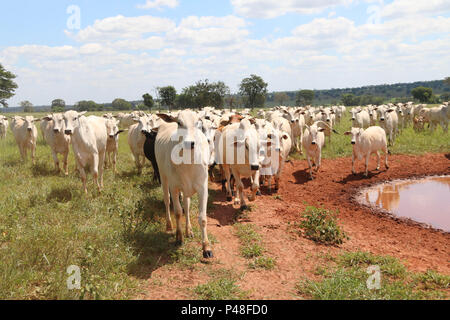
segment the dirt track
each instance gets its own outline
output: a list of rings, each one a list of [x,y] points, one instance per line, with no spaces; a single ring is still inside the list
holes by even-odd
[[[362,250],[382,255],[389,255],[399,258],[412,271],[426,271],[429,267],[445,274],[450,274],[450,234],[437,231],[379,214],[353,200],[358,190],[362,187],[389,180],[440,174],[450,174],[450,154],[427,154],[422,156],[395,155],[390,157],[390,168],[387,172],[382,164],[381,172],[371,172],[368,178],[364,178],[362,173],[355,176],[351,175],[351,157],[332,160],[323,160],[321,169],[315,180],[309,181],[306,161],[293,161],[286,165],[277,199],[263,188],[262,194],[253,204],[253,209],[248,215],[247,221],[257,225],[269,255],[278,261],[273,271],[254,271],[247,268],[248,261],[239,256],[239,243],[233,232],[233,221],[237,208],[230,202],[226,202],[222,192],[218,192],[214,201],[215,209],[209,213],[208,230],[219,241],[214,246],[215,259],[211,264],[200,264],[198,271],[187,270],[181,271],[172,266],[167,266],[155,270],[153,274],[160,282],[156,287],[150,278],[147,293],[139,298],[152,299],[181,299],[192,298],[192,293],[187,289],[208,281],[210,270],[222,268],[234,269],[245,274],[239,283],[243,290],[251,290],[250,299],[297,299],[294,286],[301,277],[315,278],[314,271],[318,265],[326,264],[325,254],[335,255],[342,251],[351,251]],[[321,245],[300,236],[291,230],[288,223],[296,222],[307,205],[322,206],[332,210],[339,210],[339,222],[351,239],[339,247],[332,247]],[[363,172],[363,164],[361,161],[356,167],[357,172]],[[220,190],[220,185],[212,184],[211,189]],[[373,158],[368,169],[374,169],[375,163]]]

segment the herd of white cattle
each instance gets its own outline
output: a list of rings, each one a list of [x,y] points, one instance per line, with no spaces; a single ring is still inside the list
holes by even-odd
[[[344,134],[350,135],[353,148],[352,172],[355,173],[354,165],[355,159],[365,157],[365,175],[368,176],[368,162],[371,154],[377,154],[377,171],[380,167],[380,151],[384,151],[386,168],[388,168],[388,144],[393,144],[398,133],[409,125],[413,125],[415,130],[423,130],[426,122],[432,131],[439,124],[447,134],[450,111],[448,102],[436,108],[425,108],[426,105],[409,103],[405,104],[357,107],[349,109],[343,106],[321,107],[275,107],[269,110],[259,110],[256,117],[251,116],[249,108],[240,111],[216,109],[209,106],[198,111],[188,110],[166,113],[150,114],[140,111],[124,114],[96,116],[85,116],[86,112],[68,111],[64,113],[53,113],[39,119],[29,116],[0,117],[0,137],[5,138],[10,119],[10,127],[19,148],[22,159],[26,160],[28,149],[34,164],[36,144],[38,134],[35,122],[40,121],[40,127],[44,141],[50,146],[56,170],[61,171],[57,154],[62,154],[64,174],[68,174],[67,159],[71,145],[85,193],[87,192],[85,167],[89,168],[100,193],[103,187],[103,170],[111,166],[116,173],[119,134],[128,130],[128,143],[135,160],[136,169],[141,172],[145,162],[146,134],[153,131],[156,137],[151,146],[159,171],[166,209],[167,230],[172,230],[170,203],[172,199],[176,217],[176,242],[182,242],[183,238],[181,223],[182,207],[179,200],[181,193],[186,219],[186,236],[192,236],[192,230],[189,216],[190,198],[197,192],[199,199],[199,223],[202,231],[203,257],[210,258],[212,254],[206,231],[206,213],[208,194],[208,177],[211,167],[218,165],[226,188],[227,200],[231,202],[233,195],[233,179],[236,185],[235,204],[240,204],[242,209],[246,208],[242,178],[250,178],[251,183],[249,201],[254,200],[262,184],[266,182],[271,191],[273,178],[275,183],[274,188],[278,190],[283,167],[292,149],[305,154],[308,163],[310,179],[314,179],[313,166],[317,174],[320,168],[322,150],[328,137],[328,143],[332,143],[332,133],[337,133],[334,128],[348,111],[351,115],[352,129]]]

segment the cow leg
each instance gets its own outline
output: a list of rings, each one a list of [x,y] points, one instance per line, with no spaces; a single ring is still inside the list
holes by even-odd
[[[377,171],[380,170],[380,155],[379,151],[376,151],[377,159],[377,167],[376,169]]]
[[[52,154],[54,162],[55,168],[55,169],[59,174],[60,170],[59,161],[56,151],[52,150]]]
[[[106,151],[102,151],[99,155],[99,166],[98,168],[99,172],[100,186],[100,190],[103,189],[104,186],[103,181],[104,163],[106,154]]]
[[[231,182],[231,175],[230,168],[228,165],[224,165],[223,168],[226,180],[226,189],[227,201],[232,201],[232,197]]]
[[[101,191],[101,186],[100,186],[98,178],[99,174],[99,155],[98,153],[94,153],[92,156],[92,166],[91,171],[93,178],[94,182],[97,186],[97,187],[99,194]]]
[[[183,202],[184,212],[186,216],[186,236],[187,238],[191,238],[194,237],[190,220],[190,210],[189,212],[190,206],[190,197],[183,196]]]
[[[138,174],[141,174],[142,172],[142,168],[141,164],[140,155],[135,155],[135,162],[138,172]]]
[[[201,228],[202,244],[203,258],[213,258],[213,253],[210,247],[207,231],[207,212],[208,190],[208,186],[206,182],[199,190],[197,190],[198,194],[199,206],[199,215],[198,220],[200,228]]]
[[[180,191],[174,188],[171,188],[170,193],[171,191],[172,198],[174,205],[175,214],[176,218],[176,245],[181,245],[183,242],[183,237],[181,221],[182,213],[182,208],[180,204],[180,198],[179,200],[180,192]]]
[[[366,154],[365,161],[365,171],[364,176],[367,177],[368,175],[368,168],[370,157],[370,151]]]
[[[386,169],[389,169],[388,162],[388,151],[387,146],[386,146],[383,151],[384,151],[385,155],[385,165]]]
[[[113,173],[116,174],[117,172],[116,168],[117,158],[117,151],[114,151],[112,156],[113,168]]]
[[[161,185],[162,185],[164,201],[166,209],[166,231],[170,233],[173,229],[170,213],[170,199],[171,199],[168,185],[167,178],[163,176],[161,176]]]
[[[67,150],[63,155],[63,161],[64,173],[67,177],[68,173],[68,160],[69,150]]]
[[[36,145],[34,144],[32,144],[31,149],[31,154],[32,164],[34,165],[36,163],[35,158]]]
[[[310,174],[310,179],[312,180],[314,179],[313,176],[312,164],[311,163],[310,155],[307,152],[307,160],[309,168]]]
[[[255,201],[256,199],[256,195],[258,194],[259,186],[259,179],[260,173],[258,169],[252,177],[252,183],[251,190],[252,192],[250,196],[249,197],[249,201]]]
[[[84,168],[81,163],[78,159],[76,159],[79,173],[83,184],[83,188],[86,195],[88,194],[87,190],[86,179],[86,173]]]

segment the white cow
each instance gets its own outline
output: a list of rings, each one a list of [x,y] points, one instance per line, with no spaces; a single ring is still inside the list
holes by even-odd
[[[321,152],[325,142],[324,127],[328,125],[321,121],[317,121],[311,126],[306,125],[305,131],[303,135],[302,144],[305,150],[307,158],[308,165],[310,170],[310,179],[312,180],[314,179],[313,174],[311,160],[312,159],[314,166],[316,166],[316,174],[319,170],[321,165]]]
[[[4,116],[0,115],[0,139],[5,139],[7,134],[7,129],[9,124],[8,119]]]
[[[209,154],[207,138],[197,127],[198,118],[195,113],[189,110],[183,110],[175,117],[164,114],[157,114],[164,122],[160,123],[155,143],[155,155],[160,173],[166,211],[167,230],[172,231],[172,224],[170,214],[170,195],[172,196],[176,217],[176,239],[178,244],[182,244],[183,236],[181,223],[182,209],[179,200],[180,193],[183,193],[183,202],[186,219],[186,236],[193,236],[190,220],[189,210],[191,197],[196,193],[198,194],[199,210],[198,221],[201,229],[203,256],[208,259],[213,257],[207,234],[207,214],[208,188],[208,170]]]
[[[132,152],[139,175],[142,173],[142,169],[144,165],[145,161],[144,146],[146,139],[145,135],[142,133],[146,131],[150,132],[153,127],[151,125],[151,119],[146,115],[139,117],[133,117],[135,123],[129,128],[128,135],[128,143]]]
[[[109,167],[112,162],[113,172],[116,173],[116,166],[118,150],[119,136],[120,133],[124,132],[124,130],[119,130],[118,125],[120,121],[114,118],[108,118],[105,122],[107,133],[107,144],[106,149],[105,168]]]
[[[370,116],[368,112],[367,111],[360,108],[353,108],[351,109],[352,119],[351,117],[352,122],[352,126],[355,127],[364,128],[364,129],[369,127],[370,125]]]
[[[394,142],[398,131],[398,118],[397,113],[394,108],[380,108],[380,118],[379,116],[380,123],[380,127],[382,127],[389,136],[389,145],[393,145]]]
[[[359,158],[357,159],[360,160],[365,156],[365,176],[368,177],[368,166],[371,153],[377,155],[377,166],[376,170],[380,170],[380,155],[379,151],[382,150],[385,155],[385,165],[386,169],[389,169],[388,162],[388,151],[386,137],[386,133],[384,129],[378,126],[371,126],[365,130],[361,128],[353,128],[349,131],[344,133],[346,135],[351,135],[352,137],[351,144],[353,145],[352,162],[352,173],[356,174],[354,166],[355,158]]]
[[[261,151],[263,149],[264,159],[261,163],[260,173],[263,180],[267,178],[269,192],[271,192],[271,182],[273,176],[275,179],[275,191],[278,191],[280,178],[283,171],[284,165],[289,155],[289,153],[292,147],[292,141],[288,134],[277,129],[274,129],[267,135],[266,140],[261,141]]]
[[[84,191],[87,195],[86,176],[85,167],[89,166],[99,192],[101,192],[103,185],[103,175],[107,141],[106,118],[94,116],[84,117],[85,112],[79,112],[71,110],[64,113],[65,134],[70,135],[74,155],[83,185]]]
[[[252,182],[251,189],[252,193],[249,196],[249,201],[254,201],[259,188],[259,174],[260,160],[259,156],[260,144],[258,133],[249,119],[244,119],[239,123],[232,123],[223,128],[218,147],[216,152],[219,163],[222,164],[227,183],[227,200],[232,201],[232,192],[230,184],[231,172],[236,181],[236,186],[238,191],[235,200],[235,204],[241,204],[241,211],[248,208],[245,201],[244,194],[244,186],[241,179],[243,177],[250,177]]]
[[[35,155],[37,135],[37,130],[35,124],[36,121],[40,121],[40,119],[36,119],[32,116],[20,117],[21,116],[16,116],[10,119],[12,119],[10,126],[17,144],[23,161],[26,161],[27,150],[31,150],[31,155],[32,163],[35,164]]]
[[[448,124],[450,112],[449,111],[449,106],[441,105],[443,106],[431,108],[423,108],[418,115],[424,117],[426,122],[429,122],[431,131],[432,133],[438,124],[441,126],[445,133],[449,132],[448,131]]]
[[[62,113],[55,113],[42,118],[41,124],[41,128],[43,135],[44,141],[50,146],[55,166],[55,170],[60,171],[58,155],[59,154],[63,155],[63,162],[64,174],[68,176],[68,158],[70,142],[70,137],[64,133],[65,129],[64,119]]]

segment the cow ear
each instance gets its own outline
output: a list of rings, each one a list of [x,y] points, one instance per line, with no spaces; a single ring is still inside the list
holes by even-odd
[[[349,131],[348,131],[343,134],[345,135],[351,135],[353,134]]]
[[[319,128],[318,131],[320,132],[324,132],[325,130],[325,128]]]
[[[158,133],[159,129],[159,127],[154,127],[156,128],[152,128],[151,131],[155,133]]]
[[[86,111],[82,111],[84,112],[80,112],[79,115],[80,116],[84,115],[88,112]]]
[[[386,112],[390,113],[394,111],[393,109],[386,110],[388,111]]]
[[[52,119],[52,117],[50,116],[46,116],[44,117],[40,120],[51,121]]]
[[[230,124],[230,121],[228,120],[223,120],[220,122],[220,126],[223,127],[228,126],[226,125]]]
[[[254,125],[256,124],[256,120],[253,118],[249,118],[250,123]]]
[[[166,114],[158,113],[159,114],[155,114],[164,121],[168,123],[170,123],[177,122],[176,118],[175,118],[172,116]]]

